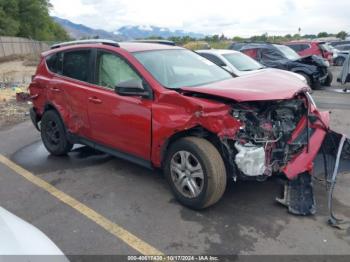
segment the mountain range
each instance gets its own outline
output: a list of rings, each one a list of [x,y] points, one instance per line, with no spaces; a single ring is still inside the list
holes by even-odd
[[[150,25],[137,26],[131,25],[121,27],[113,32],[108,31],[100,29],[94,29],[90,27],[80,24],[74,23],[69,20],[57,17],[53,17],[54,21],[61,25],[69,34],[71,38],[75,39],[90,38],[96,37],[118,41],[138,39],[146,38],[151,37],[160,37],[164,38],[173,37],[178,37],[189,36],[195,38],[201,38],[205,35],[198,33],[188,32],[181,30],[171,30],[167,28]]]

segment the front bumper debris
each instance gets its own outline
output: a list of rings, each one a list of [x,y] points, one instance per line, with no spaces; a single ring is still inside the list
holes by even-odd
[[[328,131],[325,136],[318,153],[323,155],[324,172],[328,197],[328,211],[329,213],[328,224],[337,228],[343,222],[335,216],[333,212],[333,196],[338,174],[342,172],[350,172],[350,165],[343,165],[350,160],[350,140],[345,135],[339,134],[333,131]],[[290,180],[285,183],[283,196],[280,198],[276,198],[276,201],[287,207],[289,212],[296,215],[312,215],[316,213],[316,205],[313,192],[313,188],[311,172],[305,171],[292,180]]]
[[[296,179],[288,181],[285,185],[284,189],[284,193],[282,198],[276,198],[276,201],[283,205],[287,207],[289,212],[296,215],[303,215],[303,216],[315,214],[316,212],[316,206],[313,192],[312,179],[311,175],[307,172],[303,172],[305,173],[300,174]]]
[[[339,227],[343,221],[335,216],[333,212],[333,194],[335,187],[337,179],[338,174],[342,172],[350,172],[349,166],[344,164],[350,160],[350,140],[344,135],[336,133],[337,132],[330,131],[327,135],[322,145],[322,153],[324,161],[324,170],[325,178],[328,194],[328,211],[329,213],[328,224],[334,227]]]

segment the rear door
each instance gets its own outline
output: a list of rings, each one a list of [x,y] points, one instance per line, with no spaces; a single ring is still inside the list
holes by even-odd
[[[86,95],[87,97],[86,86],[90,85],[92,80],[92,62],[92,52],[88,49],[76,49],[58,53],[56,70],[51,79],[48,88],[48,99],[55,107],[59,112],[69,132],[82,136],[88,136],[90,131],[87,112]]]
[[[104,146],[114,149],[120,153],[125,153],[146,160],[150,160],[151,146],[151,112],[152,100],[147,98],[128,96],[121,96],[115,93],[114,89],[117,84],[123,81],[134,79],[142,80],[146,89],[149,88],[146,83],[131,65],[118,53],[106,51],[99,48],[96,52],[95,86],[89,89],[86,102],[88,105],[88,111],[91,129],[91,134],[94,141]]]

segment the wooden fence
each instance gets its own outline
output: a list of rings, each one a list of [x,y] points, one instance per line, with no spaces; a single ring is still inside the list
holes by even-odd
[[[12,37],[0,36],[0,58],[15,55],[16,55],[39,54],[44,51],[48,50],[49,48],[49,44],[45,42],[38,41],[25,38],[17,37]]]

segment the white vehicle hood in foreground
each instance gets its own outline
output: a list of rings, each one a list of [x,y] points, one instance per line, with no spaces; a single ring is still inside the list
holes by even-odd
[[[64,256],[62,252],[46,235],[36,228],[23,220],[0,207],[0,262],[1,260],[1,256],[6,255],[60,255],[60,261],[68,261]]]

